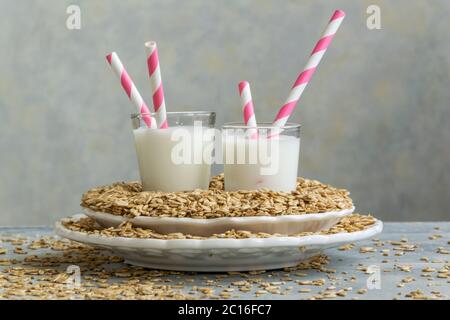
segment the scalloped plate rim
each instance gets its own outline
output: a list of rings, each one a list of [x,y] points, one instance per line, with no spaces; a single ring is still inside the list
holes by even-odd
[[[382,232],[383,224],[381,220],[375,219],[375,224],[367,229],[350,233],[341,233],[329,235],[311,235],[298,237],[292,236],[264,238],[227,239],[142,239],[119,237],[109,237],[98,235],[87,234],[77,231],[69,230],[63,226],[61,222],[68,219],[79,219],[87,216],[83,214],[79,214],[71,217],[60,220],[55,223],[55,232],[60,236],[72,240],[93,245],[99,245],[112,247],[145,248],[150,249],[152,248],[165,250],[176,249],[198,249],[205,250],[209,249],[236,248],[258,248],[281,247],[291,247],[312,246],[317,245],[319,246],[352,242],[369,238]]]
[[[104,212],[91,210],[87,208],[83,208],[85,214],[95,219],[97,214],[101,218],[108,219],[117,223],[128,221],[139,223],[140,221],[145,222],[145,221],[152,222],[181,224],[186,223],[193,223],[199,225],[204,225],[209,224],[213,225],[226,222],[230,223],[247,222],[261,222],[270,223],[282,221],[293,221],[298,222],[303,220],[306,221],[317,221],[340,217],[353,213],[355,209],[354,205],[352,208],[335,211],[331,211],[319,213],[311,213],[296,215],[263,216],[224,217],[214,218],[189,218],[183,217],[179,218],[175,217],[158,217],[142,216],[131,218]]]

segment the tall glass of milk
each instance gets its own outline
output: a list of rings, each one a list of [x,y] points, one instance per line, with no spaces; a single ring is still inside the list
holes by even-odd
[[[288,123],[283,127],[275,127],[268,123],[259,123],[257,127],[249,127],[242,123],[227,123],[222,128],[222,154],[224,166],[225,191],[269,189],[276,191],[288,192],[296,190],[300,144],[300,124]]]
[[[144,191],[158,191],[165,192],[188,191],[198,189],[208,189],[210,177],[214,139],[215,112],[196,111],[194,112],[167,112],[168,128],[164,129],[149,129],[142,119],[143,115],[133,114],[132,119],[134,138],[141,180]]]

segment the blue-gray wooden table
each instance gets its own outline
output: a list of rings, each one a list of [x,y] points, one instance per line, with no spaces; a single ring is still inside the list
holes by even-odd
[[[281,270],[252,275],[248,274],[245,279],[261,278],[265,281],[282,283],[281,288],[285,294],[277,294],[265,293],[255,296],[258,287],[254,287],[250,292],[241,292],[237,289],[240,299],[306,299],[320,295],[327,291],[337,291],[345,289],[346,293],[333,299],[408,299],[412,296],[428,298],[450,299],[449,251],[450,247],[450,222],[411,222],[409,223],[385,223],[383,232],[374,239],[356,243],[354,248],[348,250],[330,249],[323,252],[330,258],[330,263],[325,267],[336,271],[331,273],[322,273],[315,270],[301,270],[306,274],[299,277],[293,272]],[[0,227],[0,238],[5,237],[18,236],[25,237],[31,241],[40,237],[53,234],[52,228],[46,227]],[[168,281],[174,282],[189,278],[182,292],[189,292],[193,287],[208,286],[211,279],[217,280],[217,274],[190,273],[185,275],[163,275],[159,278],[166,277]],[[23,255],[14,253],[14,246],[7,242],[2,242],[0,246],[7,249],[6,253],[0,255],[0,260],[11,259],[24,259]],[[222,288],[232,287],[232,282],[242,280],[242,275],[232,274],[220,279]],[[299,284],[297,281],[317,280],[324,278],[327,282],[321,286]],[[49,249],[33,250],[32,255],[43,255],[48,254]],[[5,268],[11,267],[0,265],[0,276]],[[20,267],[20,263],[16,263],[13,267]],[[283,286],[291,288],[285,292]],[[67,266],[61,265],[61,271]]]

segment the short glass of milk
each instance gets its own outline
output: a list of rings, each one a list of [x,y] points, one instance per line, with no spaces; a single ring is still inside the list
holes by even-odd
[[[143,119],[143,114],[135,114],[131,115],[140,176],[144,191],[158,191],[165,192],[188,191],[199,189],[208,189],[210,177],[210,171],[213,155],[215,112],[194,111],[192,112],[167,112],[168,129],[149,129]],[[156,117],[152,112],[151,116]]]
[[[300,145],[300,124],[288,123],[282,127],[275,127],[270,123],[258,123],[257,127],[249,127],[242,123],[227,123],[222,128],[222,155],[224,166],[225,191],[269,189],[276,191],[288,192],[296,190]]]

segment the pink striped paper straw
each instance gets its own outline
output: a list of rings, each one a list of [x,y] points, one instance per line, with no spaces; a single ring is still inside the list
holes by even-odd
[[[255,116],[253,103],[251,93],[250,86],[247,81],[241,81],[238,86],[241,102],[244,120],[245,125],[253,129],[249,129],[249,134],[250,132],[251,137],[256,137],[257,131],[256,127],[257,127],[256,117]]]
[[[107,55],[106,58],[112,69],[116,75],[120,80],[123,88],[136,109],[138,114],[140,113],[148,127],[154,129],[156,128],[156,121],[151,117],[150,112],[148,108],[133,82],[124,67],[118,56],[115,52],[111,52],[113,53]]]
[[[159,61],[157,47],[156,42],[150,41],[145,43],[146,50],[147,54],[147,62],[152,91],[154,110],[156,114],[156,118],[157,124],[159,128],[166,128],[168,127],[166,111],[164,95]]]
[[[344,18],[346,14],[341,10],[336,10],[330,20],[322,36],[315,46],[305,67],[298,77],[291,90],[287,99],[284,104],[280,109],[273,123],[274,126],[281,127],[285,125],[289,117],[293,111],[305,88],[310,80],[322,58]]]

